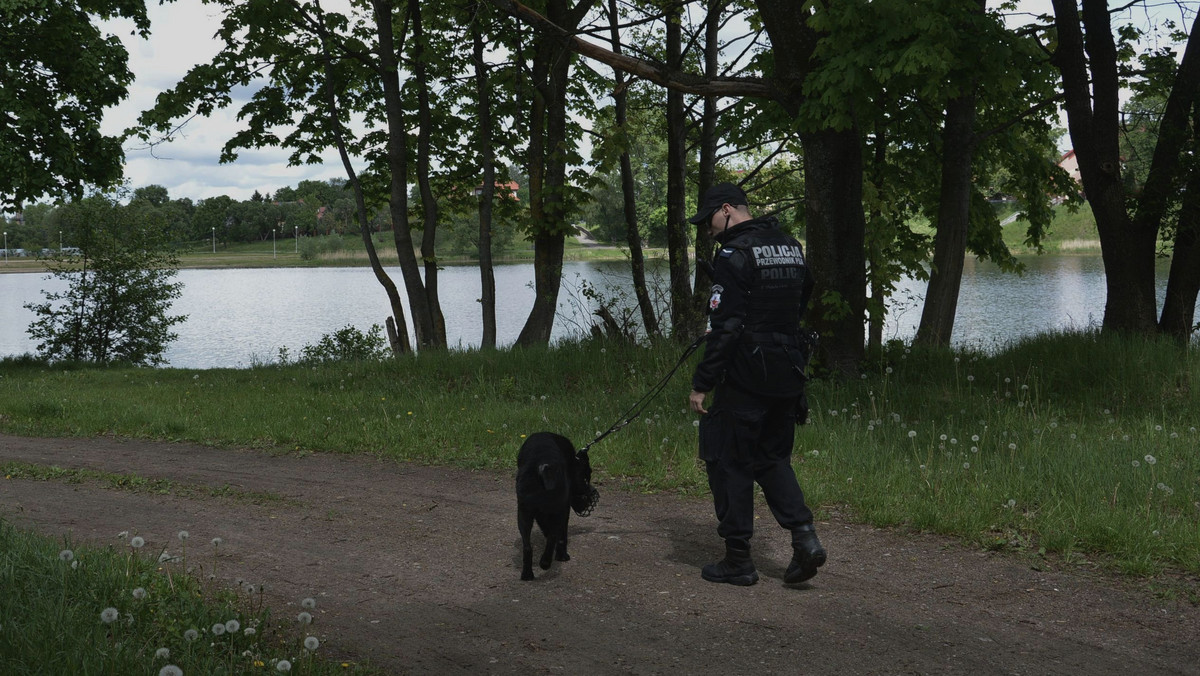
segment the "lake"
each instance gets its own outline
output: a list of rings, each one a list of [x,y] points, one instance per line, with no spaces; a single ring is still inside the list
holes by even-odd
[[[382,326],[389,311],[386,295],[369,268],[257,269],[182,270],[177,277],[185,286],[171,313],[188,315],[187,321],[175,327],[180,339],[171,344],[165,356],[171,367],[188,368],[246,367],[276,359],[280,347],[287,347],[294,356],[304,345],[316,343],[322,336],[351,324],[365,332],[374,323]],[[1003,273],[993,264],[967,259],[953,340],[955,344],[989,347],[1045,330],[1100,324],[1105,298],[1103,265],[1099,256],[1055,255],[1023,258],[1028,270],[1021,276]],[[62,285],[43,274],[0,274],[0,357],[35,351],[36,345],[25,332],[34,317],[22,304],[42,300],[41,289],[60,290]],[[438,277],[449,345],[466,348],[479,346],[482,334],[479,271],[472,267],[446,267]],[[553,339],[581,333],[589,318],[572,309],[570,298],[580,299],[579,284],[582,280],[601,288],[629,287],[628,265],[623,262],[565,262],[564,283]],[[498,342],[505,346],[515,342],[534,301],[532,264],[515,264],[496,267]],[[884,338],[911,338],[919,321],[925,283],[905,279],[895,296]],[[1165,289],[1166,264],[1159,269],[1159,302]],[[389,268],[389,274],[400,285],[399,268]],[[653,268],[665,276],[665,263]]]

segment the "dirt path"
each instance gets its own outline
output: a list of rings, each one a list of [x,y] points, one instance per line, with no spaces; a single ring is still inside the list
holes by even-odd
[[[819,526],[831,560],[810,585],[788,588],[780,580],[791,551],[764,508],[754,551],[763,580],[750,589],[705,583],[697,570],[720,549],[707,500],[636,494],[599,486],[603,497],[593,517],[572,520],[571,559],[529,583],[519,581],[519,551],[512,480],[508,475],[396,464],[372,459],[329,455],[275,456],[257,451],[105,439],[32,439],[0,435],[0,459],[91,469],[283,496],[260,504],[191,491],[188,497],[117,491],[98,483],[0,481],[0,514],[20,526],[110,544],[118,531],[135,529],[148,540],[148,548],[174,547],[179,529],[191,532],[189,560],[211,566],[210,538],[223,537],[217,571],[221,578],[267,584],[267,602],[288,618],[301,598],[314,595],[320,604],[313,629],[333,651],[369,660],[389,673],[960,674],[1200,674],[1200,607],[1156,600],[1119,582],[1031,570],[1024,560],[966,549],[941,538],[904,535],[834,520]]]

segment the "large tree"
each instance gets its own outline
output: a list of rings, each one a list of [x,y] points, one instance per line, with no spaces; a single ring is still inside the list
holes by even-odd
[[[1122,167],[1121,142],[1122,134],[1121,93],[1135,71],[1128,67],[1137,33],[1131,26],[1115,26],[1108,0],[1053,0],[1056,43],[1052,59],[1061,72],[1070,136],[1078,159],[1082,185],[1097,225],[1105,268],[1107,293],[1103,327],[1107,331],[1148,333],[1160,328],[1185,340],[1191,333],[1190,321],[1197,295],[1197,275],[1188,272],[1199,264],[1192,216],[1185,214],[1175,230],[1175,255],[1179,265],[1173,265],[1168,285],[1169,307],[1164,308],[1162,322],[1156,321],[1155,262],[1159,237],[1167,223],[1169,208],[1195,182],[1187,173],[1197,169],[1184,154],[1193,148],[1191,130],[1200,92],[1200,35],[1200,13],[1194,18],[1181,58],[1157,59],[1159,79],[1166,83],[1167,99],[1145,184],[1138,195],[1128,195]]]
[[[103,34],[94,21],[120,17],[131,19],[142,36],[150,31],[144,0],[8,0],[0,5],[0,210],[19,209],[26,203],[45,197],[80,196],[87,185],[110,186],[121,179],[124,156],[121,146],[124,137],[101,134],[100,125],[104,110],[124,100],[133,77],[127,66],[127,52],[118,37]]]

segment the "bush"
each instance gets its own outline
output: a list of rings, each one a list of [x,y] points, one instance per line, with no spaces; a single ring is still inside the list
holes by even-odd
[[[296,362],[300,364],[312,365],[343,361],[380,361],[389,357],[391,353],[387,342],[382,335],[382,328],[374,323],[366,333],[353,326],[348,325],[332,334],[326,334],[315,344],[304,345]],[[280,361],[286,364],[290,360],[287,351],[284,347],[280,352]]]
[[[27,328],[31,337],[38,341],[38,355],[51,362],[78,361],[98,364],[125,363],[141,366],[161,365],[167,344],[178,336],[170,329],[187,317],[167,315],[174,299],[179,297],[182,284],[171,281],[177,272],[177,256],[168,249],[164,221],[132,206],[123,206],[107,196],[95,196],[64,207],[61,222],[78,244],[77,251],[60,251],[47,260],[51,275],[65,281],[69,288],[63,292],[44,292],[45,302],[24,305],[39,317]]]

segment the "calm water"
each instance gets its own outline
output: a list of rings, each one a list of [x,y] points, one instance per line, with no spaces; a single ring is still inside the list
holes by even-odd
[[[170,366],[185,368],[247,367],[256,361],[272,361],[284,345],[295,355],[301,347],[349,324],[366,331],[373,324],[383,325],[389,309],[386,296],[368,268],[323,268],[315,269],[257,269],[183,270],[177,278],[185,285],[172,313],[188,315],[188,321],[176,327],[179,337],[165,354]],[[994,265],[967,260],[953,342],[987,346],[1049,329],[1086,326],[1102,319],[1105,296],[1103,269],[1099,256],[1046,256],[1024,259],[1029,269],[1022,277],[1000,272]],[[449,343],[463,347],[479,346],[482,334],[478,269],[451,266],[440,273],[439,284]],[[42,274],[0,274],[0,356],[34,351],[36,347],[24,331],[34,316],[22,307],[25,302],[41,301],[41,288],[58,289],[58,283]],[[499,343],[514,343],[533,303],[531,264],[498,266],[496,270]],[[909,338],[919,322],[924,283],[908,281],[896,295],[885,338]],[[564,264],[564,285],[575,290],[582,279],[601,287],[629,284],[626,263],[581,263]],[[555,339],[578,332],[584,318],[571,310],[566,288],[560,297],[560,317],[555,326]],[[1160,272],[1160,300],[1165,284],[1165,266]],[[399,269],[389,269],[389,274],[399,283]]]

